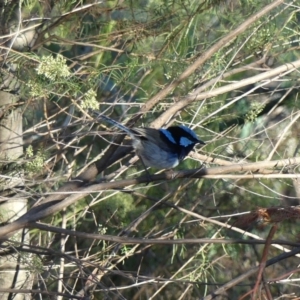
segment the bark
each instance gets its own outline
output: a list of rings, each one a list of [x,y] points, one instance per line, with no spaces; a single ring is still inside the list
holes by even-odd
[[[15,186],[23,187],[23,172],[17,160],[23,155],[22,120],[22,112],[17,103],[20,84],[16,76],[18,67],[9,60],[10,49],[22,51],[34,41],[34,29],[23,33],[19,32],[24,28],[20,11],[19,1],[0,1],[0,22],[1,26],[0,35],[0,43],[5,47],[1,49],[0,70],[0,175],[0,194],[1,198],[0,207],[0,222],[3,224],[12,222],[27,212],[27,199],[14,190]],[[27,289],[32,287],[32,273],[29,268],[30,256],[14,251],[12,246],[9,253],[2,254],[0,258],[0,285],[1,289]],[[19,300],[30,299],[30,294],[0,292],[0,300],[10,299]],[[29,242],[29,235],[21,229],[10,240],[17,244]],[[13,243],[7,242],[2,247],[10,247]]]
[[[0,157],[2,170],[1,174],[5,174],[5,178],[1,178],[0,185],[1,190],[10,191],[15,186],[23,186],[22,171],[17,169],[17,164],[9,171],[6,170],[8,163],[14,165],[14,162],[23,154],[22,137],[22,120],[21,109],[13,106],[18,98],[10,93],[1,91],[0,94],[0,108],[2,112],[2,117],[0,121]],[[20,253],[14,252],[0,257],[0,284],[1,288],[27,288],[31,287],[31,275],[25,264],[29,261],[30,257],[25,257]],[[0,206],[0,218],[1,222],[11,222],[23,215],[27,210],[27,199],[20,197],[16,194],[15,196],[3,197]],[[0,293],[0,300],[13,299],[18,300],[29,299],[30,294],[17,294],[13,295],[8,293]],[[29,236],[24,234],[23,229],[14,235],[11,239],[16,242],[28,242]],[[10,246],[7,242],[5,246]]]

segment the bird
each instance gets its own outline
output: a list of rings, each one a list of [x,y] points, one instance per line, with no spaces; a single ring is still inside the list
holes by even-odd
[[[91,112],[97,119],[101,118],[113,125],[114,125],[127,134],[128,134],[132,141],[132,145],[136,153],[142,162],[144,166],[160,169],[171,169],[177,166],[189,153],[194,147],[197,144],[205,145],[205,142],[199,139],[193,130],[183,125],[173,126],[166,128],[157,129],[145,127],[139,127],[129,128],[114,120],[96,111]]]

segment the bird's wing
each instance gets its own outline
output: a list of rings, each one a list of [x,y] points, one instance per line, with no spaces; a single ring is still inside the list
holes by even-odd
[[[141,128],[133,128],[132,130],[136,136],[138,138],[142,141],[155,144],[159,146],[162,150],[168,151],[175,152],[175,151],[174,147],[170,147],[170,142],[168,143],[166,139],[167,138],[163,139],[161,132],[157,129],[144,127],[139,127]]]
[[[134,127],[136,128],[132,128],[132,131],[136,136],[138,138],[151,140],[151,141],[153,140],[152,137],[157,140],[159,132],[155,129],[154,128],[140,127]]]

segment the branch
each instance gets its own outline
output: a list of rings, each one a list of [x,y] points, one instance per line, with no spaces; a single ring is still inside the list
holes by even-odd
[[[96,184],[82,189],[54,192],[39,205],[33,208],[17,220],[7,225],[0,227],[0,239],[5,240],[16,231],[27,226],[31,223],[61,211],[63,209],[73,204],[88,194],[100,191],[112,189],[119,189],[127,186],[150,182],[148,176],[144,176],[136,179],[129,179],[111,182]],[[297,157],[288,159],[245,164],[234,164],[230,166],[217,167],[208,169],[204,168],[185,171],[177,171],[179,172],[171,171],[156,175],[152,175],[152,182],[171,180],[182,178],[204,178],[208,175],[220,175],[235,172],[243,172],[247,171],[258,172],[263,168],[281,168],[292,165],[299,164],[300,162],[300,157]],[[62,199],[68,195],[71,195],[61,201],[53,200],[51,196]],[[269,176],[264,174],[263,174],[265,176]]]

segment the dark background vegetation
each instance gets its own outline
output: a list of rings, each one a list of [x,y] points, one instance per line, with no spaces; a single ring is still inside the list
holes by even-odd
[[[4,284],[5,269],[0,268],[0,294],[6,299],[57,299],[299,299],[299,233],[298,208],[300,196],[299,181],[299,66],[300,1],[236,1],[149,0],[121,1],[0,1],[1,16],[0,43],[0,123],[1,196],[0,217],[1,261],[13,263],[17,278],[20,269],[25,271],[26,278]],[[135,158],[128,141],[117,129],[102,121],[95,121],[88,113],[90,107],[128,126],[149,126],[157,128],[178,124],[190,126],[207,145],[197,149],[173,171],[149,170],[152,175],[150,182],[140,161]],[[10,206],[15,200],[24,203],[22,210]]]

